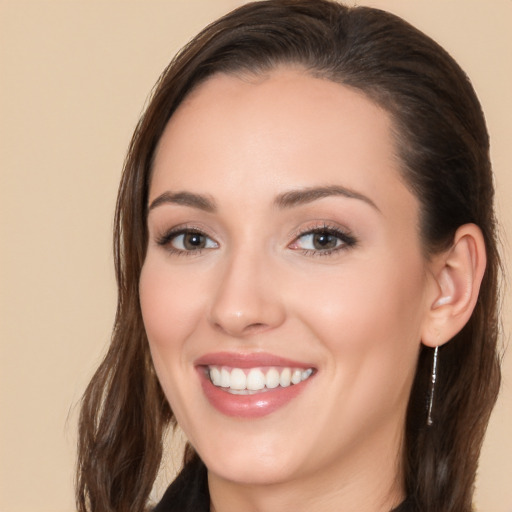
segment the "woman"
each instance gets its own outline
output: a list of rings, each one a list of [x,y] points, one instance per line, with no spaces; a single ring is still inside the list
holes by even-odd
[[[115,245],[120,300],[111,348],[85,393],[81,418],[77,496],[79,510],[144,510],[161,460],[163,436],[168,426],[179,424],[189,439],[182,470],[155,511],[216,510],[470,511],[478,457],[485,429],[500,384],[497,348],[497,281],[499,273],[487,131],[478,100],[462,70],[436,43],[400,19],[383,11],[316,0],[272,0],[245,5],[208,27],[184,48],[162,75],[135,132],[126,161],[117,204]]]

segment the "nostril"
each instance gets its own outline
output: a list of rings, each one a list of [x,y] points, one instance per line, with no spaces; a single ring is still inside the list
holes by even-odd
[[[258,333],[267,329],[270,327],[268,324],[260,322],[256,323],[250,323],[246,325],[234,325],[232,324],[228,325],[225,323],[219,322],[215,322],[213,327],[217,330],[236,336],[241,336]]]
[[[261,330],[267,327],[266,324],[262,323],[254,323],[247,326],[246,326],[245,330],[248,331],[254,331]]]

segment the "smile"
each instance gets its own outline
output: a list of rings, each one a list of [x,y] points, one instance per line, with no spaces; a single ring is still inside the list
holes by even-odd
[[[312,367],[307,369],[287,367],[282,368],[270,367],[242,368],[234,368],[215,366],[207,366],[207,373],[212,384],[218,388],[222,388],[226,391],[233,394],[246,395],[264,392],[281,387],[284,388],[301,383],[309,378],[313,372]]]
[[[203,355],[194,362],[205,398],[221,414],[232,417],[254,419],[264,417],[277,411],[296,401],[306,388],[314,387],[315,376],[319,373],[317,368],[309,362],[293,360],[267,353],[218,352]]]

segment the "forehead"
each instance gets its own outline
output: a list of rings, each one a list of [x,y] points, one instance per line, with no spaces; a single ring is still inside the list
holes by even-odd
[[[224,190],[238,188],[241,195],[252,186],[254,194],[266,184],[265,193],[278,194],[283,187],[294,188],[339,184],[378,198],[398,190],[405,196],[410,195],[402,183],[389,114],[360,92],[325,79],[313,77],[303,70],[284,68],[262,76],[237,76],[218,74],[197,87],[183,102],[168,123],[157,149],[150,195],[154,196],[169,188],[176,190],[192,188],[197,191],[222,195]]]

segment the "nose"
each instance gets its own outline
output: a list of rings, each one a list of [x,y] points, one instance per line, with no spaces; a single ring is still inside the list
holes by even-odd
[[[275,328],[282,324],[285,319],[285,309],[281,298],[280,287],[274,278],[274,273],[271,262],[254,254],[250,254],[246,251],[238,254],[226,261],[224,271],[220,273],[217,288],[211,306],[209,320],[214,328],[234,337],[245,337]]]

